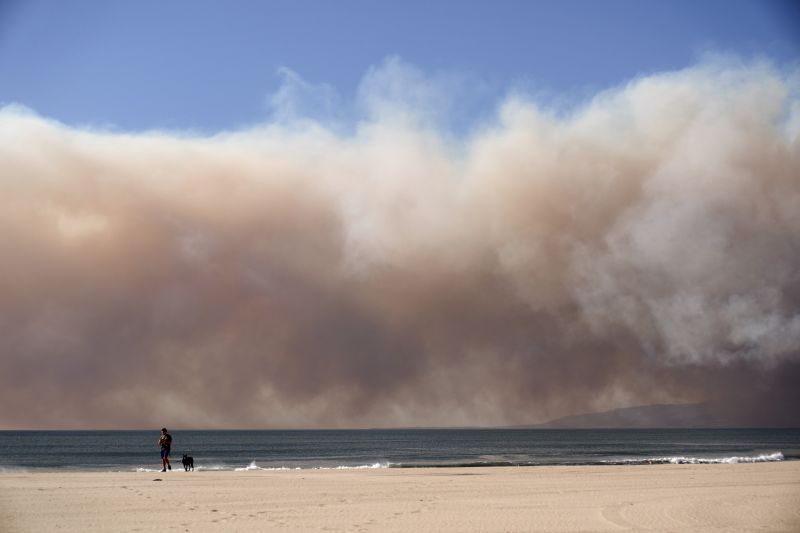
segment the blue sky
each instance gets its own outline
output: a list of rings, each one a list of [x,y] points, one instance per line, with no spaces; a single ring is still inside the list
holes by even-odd
[[[0,0],[0,104],[18,103],[68,124],[103,126],[131,130],[158,128],[210,131],[237,128],[274,119],[269,103],[292,74],[314,91],[335,96],[328,104],[343,109],[339,116],[352,117],[352,105],[366,74],[393,58],[424,78],[455,77],[468,87],[461,95],[464,123],[490,112],[508,90],[520,89],[536,93],[579,98],[639,75],[686,67],[708,52],[764,57],[781,64],[796,61],[800,56],[800,3],[788,1],[643,1],[424,1],[382,2],[354,1],[136,1],[28,1]]]

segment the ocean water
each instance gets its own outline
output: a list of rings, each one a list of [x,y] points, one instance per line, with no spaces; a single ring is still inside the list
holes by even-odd
[[[441,429],[398,429],[394,430],[236,431],[170,430],[174,439],[172,453],[173,469],[181,469],[181,454],[193,455],[196,470],[225,470],[450,467],[628,464],[762,462],[800,459],[800,429],[705,429],[619,430]],[[159,450],[156,445],[160,432],[156,431],[0,431],[0,472],[65,470],[82,471],[150,471],[160,469]]]

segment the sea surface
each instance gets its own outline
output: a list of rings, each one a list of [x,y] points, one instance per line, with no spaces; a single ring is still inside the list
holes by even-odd
[[[594,430],[516,429],[410,429],[376,430],[217,431],[176,429],[170,431],[173,437],[172,459],[173,469],[181,469],[181,457],[184,453],[193,456],[196,470],[239,470],[304,469],[520,466],[559,465],[722,463],[737,463],[800,460],[800,429],[616,429]],[[159,450],[156,444],[160,431],[0,431],[0,472],[35,471],[153,471],[160,468]]]

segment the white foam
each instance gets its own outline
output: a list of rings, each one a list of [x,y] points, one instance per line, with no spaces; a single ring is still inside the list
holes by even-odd
[[[375,463],[373,464],[363,465],[347,466],[325,467],[315,467],[314,470],[340,470],[363,469],[372,469],[389,468],[389,463]]]
[[[388,463],[375,463],[371,464],[346,466],[348,465],[342,465],[330,467],[319,466],[309,468],[312,470],[340,470],[363,469],[374,469],[387,468],[391,465]],[[252,461],[248,466],[244,467],[234,468],[233,471],[279,471],[302,470],[301,467],[263,467],[257,465],[256,461]]]
[[[294,468],[284,467],[261,467],[257,465],[255,459],[247,467],[235,468],[234,467],[234,471],[279,471],[298,470],[302,469],[299,467]]]
[[[646,464],[728,464],[751,463],[783,461],[785,458],[781,452],[776,452],[769,454],[762,454],[755,456],[704,457],[697,457],[679,456],[631,459],[619,461],[608,461],[615,463]]]
[[[714,458],[675,457],[665,458],[670,464],[728,464],[749,463],[768,462],[783,461],[785,456],[780,452],[776,452],[771,454],[763,454],[756,456],[737,456]]]
[[[233,469],[236,471],[243,471],[260,470],[264,470],[260,467],[258,467],[255,460],[253,460],[247,467],[237,468]]]

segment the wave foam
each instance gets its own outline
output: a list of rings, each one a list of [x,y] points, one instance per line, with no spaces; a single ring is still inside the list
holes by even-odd
[[[299,467],[292,468],[286,467],[261,467],[257,465],[254,459],[248,466],[235,468],[232,470],[237,471],[279,471],[298,470],[302,469]]]
[[[771,454],[763,454],[756,456],[736,456],[717,458],[702,458],[680,457],[670,458],[670,463],[675,464],[726,464],[749,463],[766,462],[783,461],[785,456],[780,452],[776,452]]]
[[[373,469],[388,468],[392,465],[389,463],[372,463],[374,464],[360,465],[350,466],[346,466],[342,465],[334,467],[316,467],[312,469],[316,470],[341,470],[364,469]]]
[[[682,456],[651,458],[623,460],[621,461],[609,461],[609,463],[620,464],[728,464],[751,463],[782,461],[786,459],[781,452],[775,452],[770,454],[764,454],[753,456],[707,457],[690,457]]]
[[[255,460],[245,467],[240,467],[234,468],[234,471],[247,471],[260,470],[264,470],[264,468],[260,467],[257,465]]]
[[[581,462],[552,463],[533,461],[503,461],[499,460],[470,462],[438,463],[405,463],[377,462],[369,464],[355,465],[315,466],[275,466],[267,467],[259,466],[255,460],[251,461],[247,466],[239,467],[233,467],[222,464],[199,465],[195,469],[199,471],[234,471],[238,472],[257,471],[329,470],[354,470],[396,468],[441,468],[464,467],[493,467],[559,465],[642,465],[665,464],[731,464],[773,462],[787,460],[781,451],[750,456],[703,457],[681,456],[645,457],[630,459],[616,459]],[[137,468],[136,472],[161,472],[156,468]]]
[[[254,459],[247,466],[241,467],[233,467],[221,464],[199,465],[194,468],[198,471],[234,471],[238,472],[253,471],[283,471],[302,470],[304,467],[289,467],[285,466],[267,467],[259,466]],[[324,466],[306,467],[304,468],[312,470],[340,470],[363,469],[371,469],[388,468],[392,465],[389,463],[372,463],[374,464],[354,465],[343,465],[327,467]],[[156,468],[139,467],[134,470],[137,472],[146,472],[153,473],[160,472],[160,469]]]

